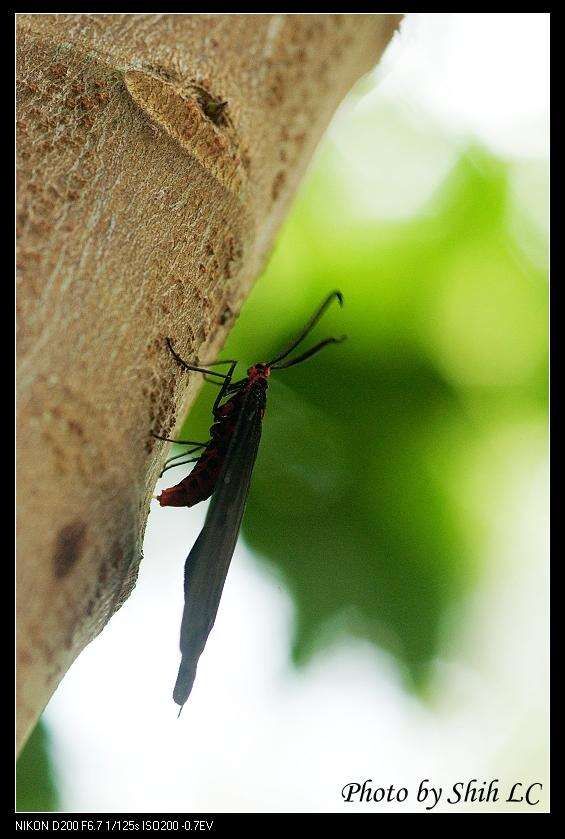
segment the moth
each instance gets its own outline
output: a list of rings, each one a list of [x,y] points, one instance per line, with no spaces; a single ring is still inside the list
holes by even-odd
[[[208,441],[200,442],[186,440],[172,441],[190,447],[187,454],[200,453],[184,463],[196,463],[191,473],[176,485],[163,491],[157,499],[162,506],[190,507],[212,496],[203,527],[185,563],[184,578],[185,601],[180,634],[181,662],[173,694],[174,701],[180,706],[179,715],[192,690],[198,662],[215,621],[222,593],[239,532],[261,437],[262,424],[267,402],[268,381],[272,372],[287,369],[308,359],[328,345],[342,342],[346,336],[326,338],[299,355],[289,358],[290,354],[300,345],[316,325],[334,299],[343,305],[343,297],[340,291],[333,291],[324,300],[295,339],[280,353],[268,362],[258,362],[249,368],[245,377],[233,382],[237,360],[219,361],[205,367],[189,364],[178,355],[169,338],[166,343],[176,362],[185,370],[197,372],[220,379],[220,390],[212,408],[213,420]],[[220,373],[209,368],[229,363],[228,373]],[[165,470],[175,465],[178,455],[168,460]],[[170,438],[153,435],[169,442]]]

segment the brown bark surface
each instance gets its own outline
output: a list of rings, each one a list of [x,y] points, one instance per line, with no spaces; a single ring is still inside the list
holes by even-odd
[[[148,433],[173,434],[197,390],[200,376],[181,373],[164,347],[169,335],[184,358],[213,358],[261,267],[306,166],[337,105],[354,82],[376,63],[399,21],[393,15],[70,15],[19,15],[17,19],[18,279],[18,553],[17,584],[18,742],[22,744],[69,665],[129,595],[136,578],[149,502],[165,451]]]

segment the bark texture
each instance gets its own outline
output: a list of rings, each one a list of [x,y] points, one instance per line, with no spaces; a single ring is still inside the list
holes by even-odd
[[[376,63],[399,21],[394,15],[19,15],[17,19],[18,241],[18,559],[17,584],[18,741],[21,746],[69,665],[128,596],[136,578],[149,502],[165,451],[149,437],[150,430],[172,435],[194,396],[201,377],[181,373],[165,349],[165,336],[171,336],[183,357],[214,357],[264,261],[304,170],[338,103],[354,82]]]

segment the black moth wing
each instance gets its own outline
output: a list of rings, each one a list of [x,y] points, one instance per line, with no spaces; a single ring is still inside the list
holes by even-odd
[[[184,582],[185,600],[180,637],[181,662],[173,695],[174,701],[182,707],[189,697],[195,679],[197,664],[215,620],[226,577],[237,540],[246,502],[261,435],[262,417],[266,402],[266,380],[257,380],[242,398],[242,405],[234,433],[225,457],[225,461],[209,506],[204,525],[186,561]]]

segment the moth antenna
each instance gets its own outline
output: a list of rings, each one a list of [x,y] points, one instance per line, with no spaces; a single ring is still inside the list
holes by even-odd
[[[312,316],[296,339],[274,358],[268,362],[268,366],[273,366],[281,361],[289,355],[306,337],[313,329],[321,318],[324,313],[334,299],[336,299],[341,307],[343,306],[343,296],[340,291],[336,290],[328,295]]]

